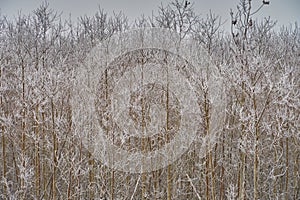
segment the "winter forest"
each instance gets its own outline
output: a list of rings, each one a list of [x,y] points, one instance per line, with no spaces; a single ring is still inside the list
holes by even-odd
[[[63,20],[58,12],[52,9],[50,3],[44,2],[28,15],[18,15],[12,20],[0,15],[0,199],[10,200],[45,199],[77,200],[81,199],[134,200],[159,200],[286,199],[300,199],[300,30],[297,23],[278,27],[272,17],[259,18],[255,17],[267,6],[273,6],[267,1],[262,1],[260,7],[254,7],[251,0],[238,0],[228,13],[232,20],[226,23],[219,15],[211,12],[207,16],[195,13],[192,2],[175,0],[170,3],[158,5],[152,16],[142,16],[132,21],[121,12],[110,15],[100,8],[96,13],[73,20]],[[113,148],[107,147],[104,138],[112,144]]]

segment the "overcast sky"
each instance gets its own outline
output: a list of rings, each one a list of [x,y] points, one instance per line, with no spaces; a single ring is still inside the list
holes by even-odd
[[[72,19],[77,19],[77,17],[85,15],[91,16],[95,14],[99,6],[111,15],[113,11],[117,12],[122,11],[132,20],[142,15],[150,16],[152,12],[157,13],[157,9],[161,4],[165,5],[171,0],[48,0],[51,8],[58,12],[63,12],[63,17],[67,18],[71,12]],[[263,8],[254,18],[261,18],[271,16],[271,19],[277,20],[278,24],[277,26],[293,24],[295,22],[300,22],[300,0],[269,0],[271,1],[270,5]],[[194,3],[195,11],[205,17],[209,12],[210,8],[215,13],[221,16],[224,21],[230,18],[229,12],[232,7],[234,11],[239,0],[189,0]],[[42,0],[0,0],[0,13],[12,19],[21,10],[21,14],[29,14],[43,2]],[[255,8],[260,5],[262,0],[252,0]]]

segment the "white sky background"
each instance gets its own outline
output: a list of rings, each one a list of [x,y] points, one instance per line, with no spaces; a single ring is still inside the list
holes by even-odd
[[[97,11],[99,6],[106,12],[110,14],[121,11],[132,21],[143,14],[146,16],[151,16],[152,12],[157,13],[158,7],[162,3],[165,5],[172,0],[48,0],[50,7],[54,9],[57,13],[63,12],[62,16],[64,19],[68,18],[70,13],[74,22],[79,17],[84,15],[93,16]],[[296,21],[299,25],[300,19],[300,0],[270,0],[270,5],[263,8],[254,18],[262,19],[270,16],[272,19],[277,21],[277,28],[284,25],[294,24]],[[229,21],[230,17],[229,13],[231,8],[236,11],[236,6],[239,2],[239,0],[189,0],[194,3],[194,11],[204,17],[208,14],[210,9],[214,13],[221,16],[223,21]],[[27,14],[32,13],[32,11],[39,7],[43,0],[0,0],[0,14],[6,16],[10,19],[13,19],[17,15],[19,10],[23,14]],[[255,8],[261,5],[262,0],[252,0],[254,9]],[[225,26],[229,26],[227,22]]]

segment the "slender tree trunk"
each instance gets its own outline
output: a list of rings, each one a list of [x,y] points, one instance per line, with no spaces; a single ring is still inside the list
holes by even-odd
[[[141,144],[142,152],[144,153],[146,152],[145,143],[145,139],[144,135],[146,130],[145,111],[145,101],[146,95],[144,89],[142,92],[141,105],[142,103],[142,117],[141,121],[142,129],[142,137]],[[146,186],[145,180],[146,182],[146,177],[145,173],[142,172],[141,189],[141,199],[144,200],[145,198],[146,188],[145,184]],[[141,73],[141,87],[143,87],[144,83],[144,66],[142,62],[141,65],[142,68]],[[144,167],[145,163],[144,158],[142,161],[142,168]]]
[[[223,196],[224,191],[223,193],[224,189],[224,172],[225,170],[223,165],[225,164],[222,161],[221,170],[220,185],[219,199],[222,200],[223,200],[223,199],[224,194]],[[224,135],[226,134],[221,134],[223,135],[222,137],[222,141],[221,145],[223,146],[221,146],[222,152],[222,160],[225,160],[225,154],[224,156],[225,151],[224,142],[225,138]]]
[[[114,169],[109,170],[110,172],[110,196],[111,200],[115,199],[114,198],[114,190],[115,174]],[[109,100],[109,97],[110,93],[109,95],[108,84],[108,72],[109,71],[105,70],[105,98],[106,102],[110,101]],[[114,144],[114,133],[112,136],[112,141]],[[111,163],[115,162],[114,161],[114,157],[113,157],[109,159],[112,159]],[[106,103],[106,110],[108,110],[108,105],[109,107],[108,103]],[[109,135],[109,131],[107,128],[107,133],[105,134]]]
[[[258,198],[258,174],[257,170],[258,166],[258,148],[259,130],[258,123],[257,110],[255,94],[253,98],[253,103],[255,114],[255,132],[254,155],[253,173],[254,191],[254,200],[257,200]]]
[[[167,171],[167,200],[171,200],[171,166],[172,165],[168,164]]]
[[[210,199],[209,192],[209,163],[207,155],[206,157],[206,168],[205,172],[206,182],[206,188],[205,192],[206,200],[209,200]]]
[[[246,157],[245,152],[242,152],[241,150],[240,155],[240,159],[241,161],[239,170],[239,174],[238,185],[239,185],[238,189],[239,199],[243,200],[245,197],[245,169]]]
[[[39,200],[40,192],[40,167],[39,150],[39,131],[39,125],[38,121],[39,119],[38,114],[39,116],[38,107],[39,107],[37,104],[36,108],[36,112],[35,127],[35,134],[36,138],[35,143],[35,184],[36,196]]]
[[[279,192],[282,193],[284,189],[284,179],[283,181],[284,177],[282,175],[280,178],[279,176],[279,180],[280,184],[279,182],[280,187],[279,188]],[[282,137],[280,140],[280,145],[282,152],[284,149],[284,142]],[[285,157],[281,156],[280,162],[281,166],[283,166],[283,161],[281,160]],[[284,170],[283,167],[281,167],[280,171],[283,171]],[[283,152],[282,153],[283,155]]]
[[[1,128],[2,136],[1,141],[2,139],[2,178],[5,179],[6,179],[6,147],[5,132],[5,128],[3,124],[1,122]],[[6,196],[7,191],[6,184],[3,184],[3,196]],[[0,67],[0,88],[2,88],[2,70]],[[3,107],[3,103],[2,96],[0,98],[0,106]]]
[[[141,196],[142,194],[141,199],[143,200],[145,199],[146,187],[146,182],[145,184],[146,178],[146,177],[145,173],[142,172],[141,187],[142,191],[141,189]],[[142,130],[144,134],[144,128],[145,130],[144,123],[144,106],[142,106],[142,127],[143,127]],[[142,151],[143,152],[147,151],[145,149],[145,143],[144,139],[145,141],[144,136],[141,141],[141,145]],[[144,166],[145,161],[143,159],[142,162],[143,168]],[[143,105],[143,99],[142,101],[142,105]]]
[[[46,162],[45,155],[46,157],[45,140],[45,125],[46,127],[45,120],[45,113],[44,109],[45,109],[43,105],[42,108],[42,139],[41,137],[42,145],[42,163],[41,161],[42,167],[42,188],[43,192],[45,195],[45,199],[47,199],[47,195],[46,190],[47,185],[46,168]]]
[[[114,188],[115,176],[115,172],[112,168],[111,175],[111,183],[110,188],[111,186],[110,190],[111,188],[111,199],[113,200],[114,198]]]
[[[25,67],[22,59],[22,92],[22,102],[23,106],[22,115],[22,134],[21,138],[22,144],[21,150],[22,148],[22,166],[24,170],[25,168],[25,160],[26,152],[25,154],[26,141],[26,137],[25,130],[26,126],[25,119],[26,121],[25,117],[26,113],[25,115]],[[24,179],[21,175],[21,188],[23,191],[25,186]]]
[[[288,200],[289,198],[289,193],[288,188],[289,190],[288,186],[289,182],[289,140],[287,135],[286,140],[286,161],[285,165],[286,169],[286,173],[285,188],[285,200]]]
[[[71,161],[72,157],[71,158],[72,152],[73,151],[69,151],[68,156],[69,154],[69,161],[71,165],[69,171],[69,180],[67,190],[67,200],[71,200],[71,197],[73,193],[73,187],[74,173],[73,162]],[[72,135],[72,112],[70,104],[70,97],[69,95],[68,102],[68,122],[69,126],[68,129],[68,134]],[[76,148],[74,148],[74,141],[73,137],[71,137],[70,142],[68,146],[68,149],[74,149],[76,152]]]
[[[52,199],[56,199],[56,177],[57,159],[56,155],[57,147],[57,141],[55,127],[55,115],[54,104],[53,99],[51,99],[51,103],[52,121],[52,131],[53,149],[53,161],[52,159],[53,164],[52,173],[53,173],[52,180]]]
[[[297,190],[299,193],[300,187],[299,178],[298,180],[297,176],[299,173],[299,165],[300,167],[299,158],[299,151],[295,151],[297,152],[294,152],[294,167],[293,171],[294,177],[293,175],[294,179],[294,190],[293,195],[295,200],[297,196]],[[294,140],[296,140],[295,137]]]
[[[241,159],[242,163],[240,163],[240,168],[238,174],[239,174],[238,185],[238,195],[240,200],[244,200],[245,198],[245,177],[246,157],[246,153],[239,149],[240,153],[240,161]],[[241,128],[241,134],[242,140],[246,140],[245,124],[242,121]],[[243,107],[245,103],[245,96],[243,92],[241,95],[240,106]],[[245,89],[245,84],[243,80],[242,85],[242,91],[246,90]],[[242,72],[242,77],[244,73],[245,72]],[[242,69],[243,71],[243,66]]]
[[[167,67],[167,83],[166,100],[166,132],[167,130],[166,137],[166,141],[169,141],[168,135],[170,127],[169,120],[169,89],[169,76],[168,65]],[[168,161],[167,172],[167,200],[171,200],[171,165]]]
[[[209,183],[210,175],[212,179],[211,169],[210,168],[212,163],[211,159],[212,159],[211,153],[209,148],[211,147],[210,141],[209,139],[208,143],[210,144],[206,144],[206,171],[205,169],[206,178],[206,193],[205,191],[206,200],[209,200],[210,198],[210,194],[209,190],[210,182]],[[209,117],[209,105],[207,97],[207,91],[205,91],[204,98],[204,116],[205,124],[204,122],[205,128],[204,126],[206,136],[209,137],[209,130],[210,126]],[[214,190],[212,186],[211,189],[212,192]],[[208,145],[208,148],[207,146]]]
[[[275,176],[273,180],[273,195],[274,195],[273,197],[274,199],[277,192],[277,177]],[[275,146],[274,148],[274,166],[277,166],[275,165],[277,161],[277,152]],[[274,173],[276,176],[277,172],[276,168],[275,167]]]
[[[3,171],[2,176],[2,178],[6,179],[6,145],[5,134],[4,130],[5,130],[3,125],[1,125],[2,137],[2,173]],[[6,184],[3,184],[3,195],[6,196],[7,188],[6,189]]]
[[[94,159],[92,157],[91,151],[92,151],[90,143],[93,141],[91,141],[92,135],[91,137],[92,133],[90,131],[89,133],[89,137],[88,135],[89,140],[88,143],[89,141],[88,156],[89,172],[89,199],[94,199],[94,192],[93,188],[94,176]]]
[[[258,139],[257,137],[255,143],[254,158],[253,174],[254,190],[254,200],[257,200],[258,198],[258,194],[257,187],[258,189],[257,180],[257,171],[258,161],[257,163],[258,159],[257,155],[258,151],[257,144]]]
[[[214,172],[215,174],[214,170],[214,166],[212,152],[210,152],[209,155],[209,161],[210,169],[211,185],[211,190],[212,200],[215,200],[215,187]]]
[[[80,166],[76,166],[80,169],[78,169],[77,182],[77,189],[76,193],[79,194],[75,196],[77,196],[77,199],[82,199],[81,194],[81,170]],[[82,162],[83,158],[82,159],[83,155],[83,145],[82,141],[80,141],[79,154],[79,162]]]
[[[69,180],[67,190],[67,200],[71,200],[71,198],[72,192],[71,194],[72,187],[72,183],[73,175],[72,177],[73,169],[70,169],[69,172]]]

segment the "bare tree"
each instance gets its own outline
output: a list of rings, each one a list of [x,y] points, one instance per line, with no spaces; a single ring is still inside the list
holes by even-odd
[[[152,16],[142,16],[131,23],[123,13],[114,13],[110,16],[101,8],[92,16],[82,16],[75,24],[71,20],[63,21],[46,1],[29,15],[18,15],[13,21],[1,16],[0,21],[0,128],[1,135],[0,164],[0,199],[222,199],[299,199],[300,141],[299,67],[300,31],[297,24],[274,29],[275,24],[270,17],[257,20],[255,14],[266,6],[272,6],[272,2],[264,1],[255,9],[251,0],[240,0],[237,9],[231,11],[231,34],[224,33],[221,17],[211,12],[202,19],[194,10],[192,2],[175,0],[166,5],[161,4]],[[101,126],[112,143],[119,148],[131,152],[151,153],[160,150],[167,144],[171,144],[187,112],[183,108],[190,106],[199,111],[197,115],[186,116],[186,124],[195,131],[193,143],[187,145],[183,139],[166,157],[157,158],[154,163],[160,165],[180,148],[185,145],[186,151],[178,158],[155,170],[136,172],[118,170],[109,164],[110,159],[99,159],[98,155],[105,155],[107,149],[99,149],[95,142],[101,143],[96,126]],[[95,98],[91,103],[97,106],[97,116],[83,115],[76,117],[86,123],[82,127],[75,123],[75,111],[80,105],[83,111],[91,109],[82,101],[74,106],[74,98],[90,99],[88,84],[95,84]],[[151,129],[160,133],[150,137],[138,137],[125,135],[127,122],[142,133]],[[78,69],[98,69],[87,76]],[[137,157],[130,157],[129,163],[137,162]],[[179,46],[170,47],[175,40],[180,42]],[[83,89],[76,86],[87,83]],[[93,65],[87,65],[87,61],[94,61]],[[191,126],[188,121],[198,121]],[[104,52],[104,56],[94,52]],[[165,34],[154,35],[159,31]],[[125,92],[129,97],[122,98]],[[195,89],[189,94],[189,88]],[[187,128],[184,133],[190,133]]]
[[[193,29],[199,18],[195,13],[193,8],[193,4],[189,4],[191,3],[187,1],[183,1],[175,0],[166,6],[162,4],[159,8],[158,15],[154,17],[156,21],[155,26],[161,27],[163,28],[167,28],[179,33],[181,38],[185,38],[187,36],[186,35],[190,34]]]

